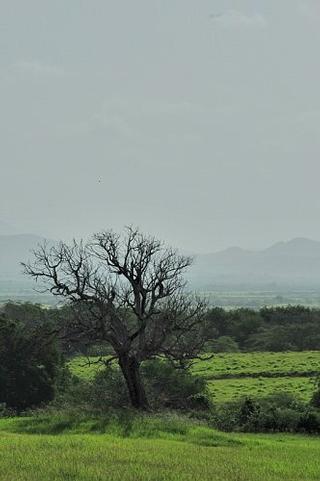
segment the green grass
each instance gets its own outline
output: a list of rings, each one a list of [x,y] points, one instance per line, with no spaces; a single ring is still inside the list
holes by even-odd
[[[251,397],[255,398],[264,397],[277,392],[285,392],[293,394],[301,400],[306,402],[310,401],[314,388],[314,383],[310,378],[304,377],[290,377],[268,378],[261,377],[257,378],[244,377],[246,378],[232,379],[221,379],[208,382],[209,390],[212,395],[213,402],[221,403],[239,399],[243,397]]]
[[[242,353],[228,353],[216,354],[213,358],[208,361],[199,361],[193,366],[193,371],[203,376],[207,379],[225,378],[231,376],[252,376],[267,373],[276,377],[280,376],[297,375],[304,375],[308,376],[310,372],[320,372],[320,351],[305,351],[301,352],[290,352],[280,353],[264,352]],[[93,357],[87,358],[81,356],[73,359],[69,364],[72,372],[80,377],[89,379],[93,377],[98,370],[101,369],[101,365],[96,364],[97,358]],[[90,359],[91,364],[87,364]]]
[[[87,358],[83,356],[76,356],[69,362],[69,366],[72,373],[80,378],[89,380],[93,379],[95,375],[103,366],[102,364],[98,364],[97,361],[99,358],[95,357],[91,357]]]
[[[156,418],[135,419],[135,426],[127,433],[112,432],[113,421],[104,434],[89,434],[93,425],[75,421],[64,428],[63,434],[49,435],[25,434],[29,424],[35,432],[44,421],[38,420],[40,424],[36,427],[34,419],[13,419],[0,421],[0,481],[192,481],[318,481],[320,477],[320,465],[318,460],[320,447],[320,440],[312,437],[277,435],[239,435],[219,433],[213,430],[199,426],[185,420]],[[47,423],[47,428],[54,426],[58,420],[51,418]]]
[[[320,481],[320,438],[311,436],[230,434],[218,432],[189,418],[171,414],[151,415],[138,415],[130,411],[96,417],[87,413],[71,412],[46,412],[30,417],[0,419],[0,481],[223,481]],[[278,353],[220,354],[210,361],[196,364],[192,370],[207,379],[214,401],[222,402],[245,396],[261,397],[276,391],[293,392],[306,401],[310,398],[313,387],[310,377],[311,372],[320,371],[320,352],[306,352],[302,353]],[[70,362],[71,372],[85,379],[91,379],[100,368],[97,364],[85,365],[86,358],[76,358]]]
[[[194,366],[193,371],[202,375],[207,379],[222,378],[230,376],[250,376],[267,374],[277,376],[286,376],[300,374],[300,376],[312,372],[320,371],[320,351],[305,351],[303,352],[292,352],[278,353],[264,352],[242,353],[227,353],[215,355],[213,359],[203,362],[199,362]]]
[[[289,392],[298,396],[301,400],[308,401],[311,397],[314,387],[311,375],[320,371],[320,351],[272,353],[266,352],[256,353],[232,353],[216,354],[213,359],[203,362],[197,362],[193,367],[193,372],[206,378],[209,383],[209,388],[215,402],[224,402],[237,399],[244,396],[259,397],[281,391]],[[77,357],[70,362],[71,371],[78,376],[87,379],[92,379],[97,371],[102,367],[96,364],[87,365],[87,358]],[[97,359],[91,358],[92,362]]]

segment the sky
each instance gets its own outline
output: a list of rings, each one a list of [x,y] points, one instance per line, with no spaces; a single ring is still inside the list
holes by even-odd
[[[209,252],[235,245],[247,248],[263,248],[274,242],[302,236],[320,240],[320,59],[320,2],[316,0],[70,0],[0,0],[0,223],[6,223],[19,232],[32,232],[56,239],[85,237],[104,228],[122,229],[124,225],[135,225],[175,246],[194,252]]]

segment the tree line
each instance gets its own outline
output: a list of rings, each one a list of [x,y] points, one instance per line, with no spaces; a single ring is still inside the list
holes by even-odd
[[[208,311],[207,316],[208,322],[207,326],[212,330],[210,334],[214,340],[210,345],[211,349],[216,352],[235,351],[267,351],[276,352],[289,351],[320,350],[320,309],[299,306],[275,307],[265,307],[257,311],[249,309],[239,309],[228,311],[221,308],[214,308]]]

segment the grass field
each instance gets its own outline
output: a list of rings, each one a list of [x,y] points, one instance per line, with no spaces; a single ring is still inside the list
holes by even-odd
[[[37,430],[34,420],[0,420],[0,481],[189,481],[318,481],[320,477],[320,464],[319,459],[320,439],[309,437],[281,435],[239,435],[219,433],[211,429],[192,425],[178,420],[148,420],[138,423],[136,427],[124,435],[87,433],[93,428],[88,422],[77,430],[68,430],[56,435],[41,434],[26,434],[28,422]]]
[[[209,389],[213,400],[218,403],[236,400],[242,397],[254,397],[252,398],[264,397],[276,392],[285,392],[293,394],[298,398],[306,402],[310,401],[312,394],[314,391],[314,384],[313,380],[307,377],[286,377],[266,378],[262,377],[256,378],[244,377],[246,378],[230,379],[221,379],[208,382]]]
[[[320,372],[320,351],[308,351],[304,352],[270,353],[236,353],[216,354],[212,360],[197,363],[193,367],[194,372],[208,379],[209,388],[215,402],[223,402],[237,399],[244,396],[259,397],[267,395],[276,391],[283,391],[295,394],[301,399],[306,401],[310,399],[314,388],[313,379],[315,373]],[[79,357],[71,361],[70,366],[73,373],[87,379],[93,378],[100,366],[96,364],[86,365],[86,359]]]
[[[266,352],[238,353],[228,353],[216,354],[211,360],[197,363],[193,368],[194,372],[198,372],[208,379],[224,378],[230,376],[236,377],[241,376],[245,377],[264,374],[273,375],[276,377],[292,375],[307,375],[311,372],[320,372],[320,351],[305,351],[301,352],[282,352],[278,353]]]
[[[125,412],[121,414],[106,413],[106,418],[96,418],[83,412],[57,413],[48,411],[31,417],[0,419],[0,481],[320,481],[320,438],[315,436],[230,434],[219,432],[190,419],[173,414],[141,415]],[[192,370],[207,379],[214,401],[219,402],[231,400],[245,395],[260,397],[276,391],[290,391],[306,400],[310,398],[313,387],[310,375],[320,370],[320,352],[305,352],[301,353],[277,353],[219,354],[209,361],[195,365]],[[86,358],[76,358],[70,362],[71,371],[78,376],[88,379],[92,378],[100,367],[96,364],[86,365]]]

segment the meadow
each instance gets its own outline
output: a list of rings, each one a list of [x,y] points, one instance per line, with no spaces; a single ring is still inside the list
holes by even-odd
[[[143,481],[315,481],[320,479],[320,465],[319,461],[320,439],[311,437],[284,435],[268,435],[226,434],[176,418],[138,418],[131,426],[129,430],[121,431],[114,423],[109,424],[104,433],[87,420],[81,423],[59,425],[58,421],[51,417],[46,423],[44,419],[18,419],[0,420],[0,481]],[[56,421],[56,434],[45,434],[54,428]]]
[[[320,370],[320,351],[305,351],[303,352],[293,352],[277,353],[263,352],[241,353],[228,353],[216,354],[211,360],[195,363],[192,368],[193,372],[207,379],[210,392],[214,401],[219,403],[238,399],[244,396],[257,397],[262,397],[277,391],[284,391],[294,394],[302,400],[307,401],[311,398],[314,387],[313,378]],[[97,371],[103,367],[95,363],[98,358],[90,358],[91,364],[88,364],[88,359],[81,357],[76,357],[70,363],[71,370],[75,375],[87,379],[92,379]]]
[[[284,392],[292,394],[302,401],[309,402],[314,391],[314,380],[307,377],[277,377],[275,378],[261,377],[256,378],[247,377],[243,378],[229,379],[221,379],[207,382],[212,399],[216,403],[221,403],[236,400],[243,397],[257,398],[261,397],[265,397],[276,392]]]

